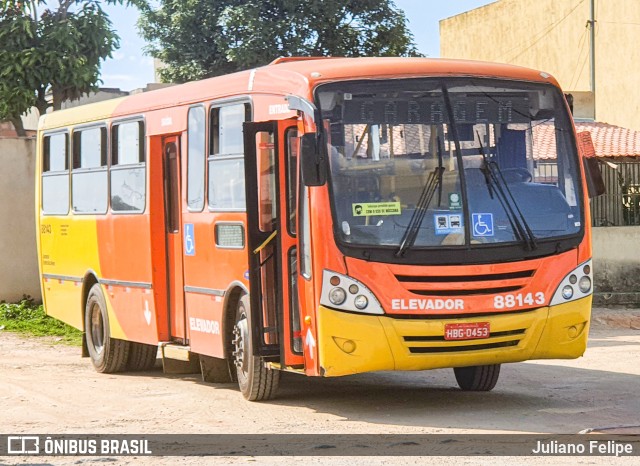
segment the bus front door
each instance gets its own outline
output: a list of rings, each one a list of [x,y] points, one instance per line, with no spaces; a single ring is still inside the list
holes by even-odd
[[[296,215],[297,156],[295,152],[297,132],[296,119],[270,122],[244,122],[245,171],[247,202],[247,240],[249,259],[250,300],[251,312],[251,331],[254,354],[290,367],[302,367],[304,363],[300,335],[300,318],[297,287],[297,242],[295,229]]]
[[[177,135],[163,138],[163,168],[165,231],[167,266],[167,301],[170,336],[173,341],[186,343],[185,317],[185,311],[183,289],[183,267],[181,219],[180,156],[180,139]]]

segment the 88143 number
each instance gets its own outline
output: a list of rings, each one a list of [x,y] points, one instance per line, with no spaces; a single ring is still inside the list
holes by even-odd
[[[501,309],[519,307],[527,305],[531,306],[535,304],[540,306],[546,302],[545,294],[541,292],[521,294],[515,294],[499,295],[494,297],[494,309]]]

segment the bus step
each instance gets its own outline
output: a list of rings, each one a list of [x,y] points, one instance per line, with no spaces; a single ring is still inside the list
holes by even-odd
[[[191,352],[189,346],[178,345],[170,343],[160,343],[163,367],[163,372],[167,374],[189,374],[200,373],[200,364],[198,355]]]
[[[305,370],[303,365],[297,366],[287,366],[277,362],[264,362],[264,366],[269,369],[273,369],[285,372],[291,372],[301,374],[305,374]]]

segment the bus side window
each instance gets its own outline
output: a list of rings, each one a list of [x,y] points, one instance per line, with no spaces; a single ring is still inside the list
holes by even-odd
[[[259,175],[258,181],[259,197],[259,227],[261,231],[270,232],[275,228],[277,210],[275,207],[277,197],[275,181],[276,173],[275,151],[274,144],[274,134],[263,131],[256,134],[257,159]]]
[[[107,136],[106,127],[102,126],[74,131],[73,136],[72,196],[72,203],[74,212],[78,213],[93,214],[106,213],[108,204],[107,142]]]
[[[308,187],[301,183],[300,192],[300,230],[301,232],[299,240],[300,246],[300,273],[306,280],[310,280],[312,277],[311,250],[311,229],[309,214],[310,216],[309,208]]]
[[[69,137],[67,132],[43,136],[43,148],[42,187],[41,198],[42,212],[46,215],[66,215],[69,210],[69,162],[68,158],[69,148]]]
[[[144,211],[146,203],[146,184],[145,151],[144,141],[145,137],[144,123],[139,121],[116,124],[112,128],[112,153],[110,173],[111,208],[113,212],[125,212],[129,213],[136,212],[140,213]]]
[[[200,212],[204,207],[205,171],[205,112],[204,107],[200,106],[189,108],[188,119],[188,149],[187,172],[187,202],[189,210]]]
[[[241,103],[212,108],[210,116],[210,152],[208,160],[208,201],[210,210],[246,210],[244,178],[244,155],[242,123],[250,120],[250,106],[246,103]]]
[[[297,229],[297,191],[298,178],[297,176],[298,164],[299,141],[297,128],[288,128],[285,133],[286,145],[286,152],[285,156],[287,171],[287,189],[286,200],[287,200],[288,230],[295,237]]]

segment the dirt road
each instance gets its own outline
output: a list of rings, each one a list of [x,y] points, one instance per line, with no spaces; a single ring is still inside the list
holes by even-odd
[[[640,425],[640,331],[600,328],[593,329],[586,357],[571,361],[541,361],[504,365],[497,388],[489,393],[465,393],[458,389],[451,369],[412,373],[375,373],[335,379],[313,379],[291,374],[283,374],[278,399],[264,403],[251,403],[244,400],[235,385],[213,385],[201,382],[198,376],[168,376],[159,371],[133,374],[97,374],[88,359],[81,359],[79,349],[54,344],[42,339],[24,338],[0,331],[0,432],[11,433],[381,433],[492,433],[500,432],[575,433],[587,428]],[[187,459],[180,464],[200,464]],[[278,463],[273,458],[266,463]]]

